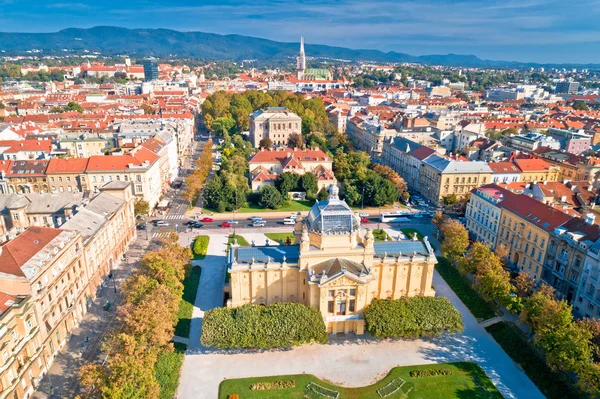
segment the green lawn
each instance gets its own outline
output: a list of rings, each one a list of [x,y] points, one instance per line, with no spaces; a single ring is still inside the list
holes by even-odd
[[[184,281],[184,289],[178,312],[178,322],[175,328],[175,335],[180,337],[189,338],[193,309],[201,273],[201,268],[197,265],[189,270]]]
[[[185,353],[187,346],[181,343],[174,343],[174,352],[164,352],[159,354],[155,368],[155,375],[160,388],[160,399],[171,399],[175,397],[180,377],[180,370],[183,363]]]
[[[314,201],[303,200],[299,201],[286,201],[281,207],[277,209],[263,208],[255,204],[250,203],[247,207],[242,207],[235,213],[253,213],[276,212],[305,212],[310,210],[314,202]],[[232,213],[231,211],[221,212],[222,213]],[[211,210],[215,213],[220,213],[215,210]]]
[[[565,380],[562,375],[551,370],[529,341],[527,337],[515,324],[508,322],[500,322],[485,328],[510,357],[521,366],[527,375],[548,399],[560,399],[579,398],[584,396],[576,393],[574,387],[570,386]]]
[[[419,230],[412,228],[404,228],[400,230],[406,237],[408,239],[412,239],[414,233],[418,234],[417,235],[417,239],[419,240],[421,240],[423,239],[423,235],[422,234]]]
[[[487,302],[480,296],[478,292],[473,289],[471,285],[470,280],[460,274],[456,268],[454,268],[446,258],[439,257],[436,269],[455,293],[475,317],[480,321],[486,320],[496,316],[494,309],[491,304]]]
[[[250,245],[246,239],[244,237],[237,234],[236,233],[235,237],[237,240],[238,245],[243,246],[250,246]],[[227,242],[228,247],[233,244],[234,236],[233,234],[230,234],[228,238],[228,244]]]
[[[391,237],[382,229],[375,229],[372,231],[375,241],[385,241],[386,238],[391,241]]]
[[[398,392],[385,397],[389,399],[443,399],[502,399],[503,397],[480,367],[473,363],[462,362],[455,363],[399,367],[393,368],[385,378],[372,385],[359,388],[346,388],[337,386],[309,374],[265,377],[225,380],[220,385],[219,399],[227,399],[229,394],[238,394],[241,399],[277,399],[281,398],[292,399],[323,399],[305,388],[311,382],[315,383],[322,387],[339,392],[339,399],[380,399],[377,390],[388,384],[396,378],[402,378],[408,385],[403,386]],[[255,391],[249,389],[250,384],[258,382],[268,382],[277,380],[294,380],[296,387],[280,389]],[[411,377],[409,373],[413,370],[432,369],[443,369],[450,369],[453,375],[416,378]],[[401,390],[412,385],[413,389],[405,395]]]
[[[285,243],[288,237],[289,237],[292,243],[294,242],[294,234],[292,233],[265,233],[265,237],[266,236],[270,239],[277,242],[281,242]]]

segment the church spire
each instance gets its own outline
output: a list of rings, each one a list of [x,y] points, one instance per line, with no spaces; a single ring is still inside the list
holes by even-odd
[[[297,60],[297,76],[300,80],[304,78],[304,74],[306,66],[306,62],[304,48],[304,39],[305,38],[301,37],[300,42],[300,52],[298,53]]]

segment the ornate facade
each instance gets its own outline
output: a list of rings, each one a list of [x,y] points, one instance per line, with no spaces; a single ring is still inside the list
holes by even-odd
[[[364,333],[365,323],[362,315],[365,308],[373,299],[395,299],[408,296],[433,296],[432,279],[436,258],[433,250],[426,238],[422,241],[411,240],[375,242],[371,231],[361,232],[359,221],[345,202],[339,199],[337,187],[333,185],[329,199],[315,204],[307,217],[296,224],[294,245],[240,247],[235,244],[229,254],[231,298],[227,306],[238,306],[249,303],[266,304],[285,301],[301,303],[319,308],[330,333]]]

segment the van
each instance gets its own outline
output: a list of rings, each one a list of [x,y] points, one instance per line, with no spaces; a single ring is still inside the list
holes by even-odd
[[[283,219],[283,224],[286,225],[294,225],[296,223],[296,219],[294,218],[288,218],[290,217]]]

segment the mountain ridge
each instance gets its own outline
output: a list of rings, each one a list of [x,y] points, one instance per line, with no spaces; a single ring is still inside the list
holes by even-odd
[[[236,34],[223,35],[196,31],[184,32],[165,28],[149,29],[132,29],[110,26],[97,26],[90,28],[67,28],[57,32],[45,33],[28,33],[0,32],[0,49],[5,54],[21,54],[34,49],[52,53],[64,53],[63,49],[78,52],[86,50],[107,55],[123,54],[164,57],[195,57],[213,60],[230,60],[237,61],[254,59],[267,60],[295,57],[300,45],[296,42],[281,42]],[[562,64],[488,60],[482,59],[475,55],[447,54],[437,54],[417,56],[394,51],[385,52],[377,50],[355,49],[318,44],[305,44],[306,55],[310,57],[354,61],[389,62],[407,62],[431,65],[512,68],[541,67],[577,67],[600,68],[600,64]]]

